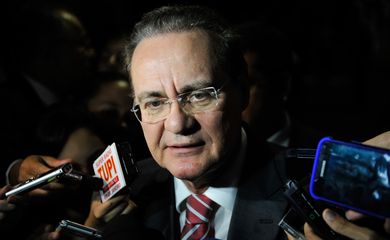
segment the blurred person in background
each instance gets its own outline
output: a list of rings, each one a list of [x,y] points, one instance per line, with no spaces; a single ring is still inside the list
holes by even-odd
[[[77,105],[77,101],[85,92],[85,87],[89,85],[93,70],[94,52],[85,29],[79,19],[68,9],[61,5],[51,2],[35,2],[33,4],[21,7],[20,11],[11,22],[11,31],[6,38],[9,42],[9,47],[6,55],[7,81],[1,84],[0,91],[0,103],[4,118],[0,129],[2,133],[1,143],[2,159],[0,167],[1,173],[1,183],[5,184],[4,174],[11,163],[18,159],[24,158],[31,154],[46,154],[37,150],[43,148],[37,144],[36,137],[36,131],[43,115],[57,104]]]
[[[254,136],[259,143],[266,141],[271,144],[276,152],[282,151],[287,148],[316,148],[318,141],[324,136],[321,132],[303,124],[290,112],[289,99],[292,90],[291,85],[294,80],[294,72],[296,65],[295,55],[288,38],[285,34],[272,25],[258,21],[248,21],[235,26],[236,30],[240,35],[240,47],[247,65],[250,92],[248,105],[242,114],[243,120],[248,123],[250,127],[254,132]],[[308,159],[297,159],[293,158],[287,161],[288,167],[297,179],[303,179],[311,172],[312,160]]]

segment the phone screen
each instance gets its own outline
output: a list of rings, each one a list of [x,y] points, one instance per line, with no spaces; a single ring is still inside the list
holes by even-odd
[[[373,147],[357,143],[339,141],[329,138],[325,138],[320,141],[318,146],[311,179],[310,188],[311,195],[316,199],[325,201],[343,207],[381,218],[390,217],[390,150]]]

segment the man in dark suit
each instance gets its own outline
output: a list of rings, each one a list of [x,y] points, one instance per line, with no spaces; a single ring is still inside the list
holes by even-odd
[[[286,207],[285,199],[281,194],[282,185],[285,181],[286,170],[283,155],[276,154],[265,142],[263,146],[247,144],[248,151],[242,171],[242,175],[237,185],[237,191],[227,236],[222,239],[285,239],[285,234],[281,232],[277,224],[280,220]],[[180,215],[176,209],[177,204],[175,196],[175,184],[171,174],[165,169],[160,168],[156,163],[144,163],[143,169],[150,169],[146,172],[142,171],[140,178],[133,183],[133,190],[138,207],[129,214],[118,216],[105,227],[104,238],[111,240],[117,240],[129,238],[136,239],[180,239]],[[230,177],[229,173],[220,173],[226,175]],[[145,162],[154,160],[148,158]]]
[[[168,180],[151,186],[152,190],[148,198],[137,201],[138,209],[114,219],[105,229],[104,234],[105,239],[145,239],[149,237],[167,239],[285,239],[286,235],[277,225],[287,207],[287,203],[281,191],[285,178],[283,159],[277,159],[265,144],[254,144],[249,130],[242,125],[241,114],[248,102],[248,87],[246,83],[247,72],[245,63],[237,43],[237,36],[217,14],[204,8],[187,6],[189,7],[163,7],[149,13],[136,25],[126,50],[127,64],[130,76],[134,102],[132,110],[141,124],[147,144],[154,159],[161,168],[167,170]],[[195,207],[201,205],[213,210],[212,214],[206,213]],[[205,220],[201,223],[192,221],[193,215]],[[191,199],[195,199],[201,204],[194,204]]]
[[[132,196],[138,206],[129,213],[118,215],[107,224],[103,232],[104,240],[142,239],[287,239],[286,233],[277,226],[288,206],[282,191],[287,174],[284,158],[271,150],[264,142],[255,142],[250,129],[243,125],[241,115],[248,103],[247,69],[238,44],[237,36],[225,22],[213,12],[201,7],[187,6],[160,7],[148,13],[135,25],[125,50],[127,68],[130,78],[133,101],[132,111],[140,122],[148,146],[158,170],[149,177],[145,172],[140,175],[151,182]],[[366,237],[369,231],[356,228],[356,233]],[[318,239],[306,226],[305,231],[311,239]],[[348,235],[341,226],[338,232]]]

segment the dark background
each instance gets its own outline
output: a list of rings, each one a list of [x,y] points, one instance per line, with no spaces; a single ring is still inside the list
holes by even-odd
[[[320,130],[329,135],[347,140],[361,141],[372,137],[390,128],[390,118],[388,113],[390,104],[390,70],[390,2],[385,0],[358,0],[354,1],[316,0],[291,1],[273,0],[264,1],[246,0],[229,2],[221,1],[148,1],[110,0],[111,1],[86,0],[72,1],[63,1],[75,11],[85,25],[92,38],[92,44],[98,49],[113,35],[124,30],[130,32],[132,26],[144,12],[162,5],[178,3],[186,4],[191,3],[206,5],[217,10],[234,24],[249,20],[260,20],[277,27],[288,36],[296,55],[297,65],[293,81],[289,107],[294,117],[299,119],[302,123]],[[17,13],[17,9],[27,1],[13,0],[1,1],[1,28],[5,38],[9,27],[7,19]]]

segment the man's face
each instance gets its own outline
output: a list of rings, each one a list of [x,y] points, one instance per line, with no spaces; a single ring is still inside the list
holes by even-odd
[[[186,114],[175,100],[171,105],[170,112],[166,119],[153,124],[141,123],[147,143],[152,155],[161,167],[166,168],[176,177],[191,181],[197,179],[205,173],[216,163],[225,157],[227,153],[237,146],[240,140],[241,108],[239,95],[233,91],[230,83],[226,83],[221,92],[218,105],[211,110],[191,115]],[[137,104],[149,97],[165,97],[176,100],[177,95],[181,93],[211,86],[219,88],[222,82],[230,80],[215,79],[212,69],[208,40],[205,34],[201,32],[186,32],[182,33],[169,33],[145,39],[137,46],[134,53],[130,72],[135,96],[135,103]]]

